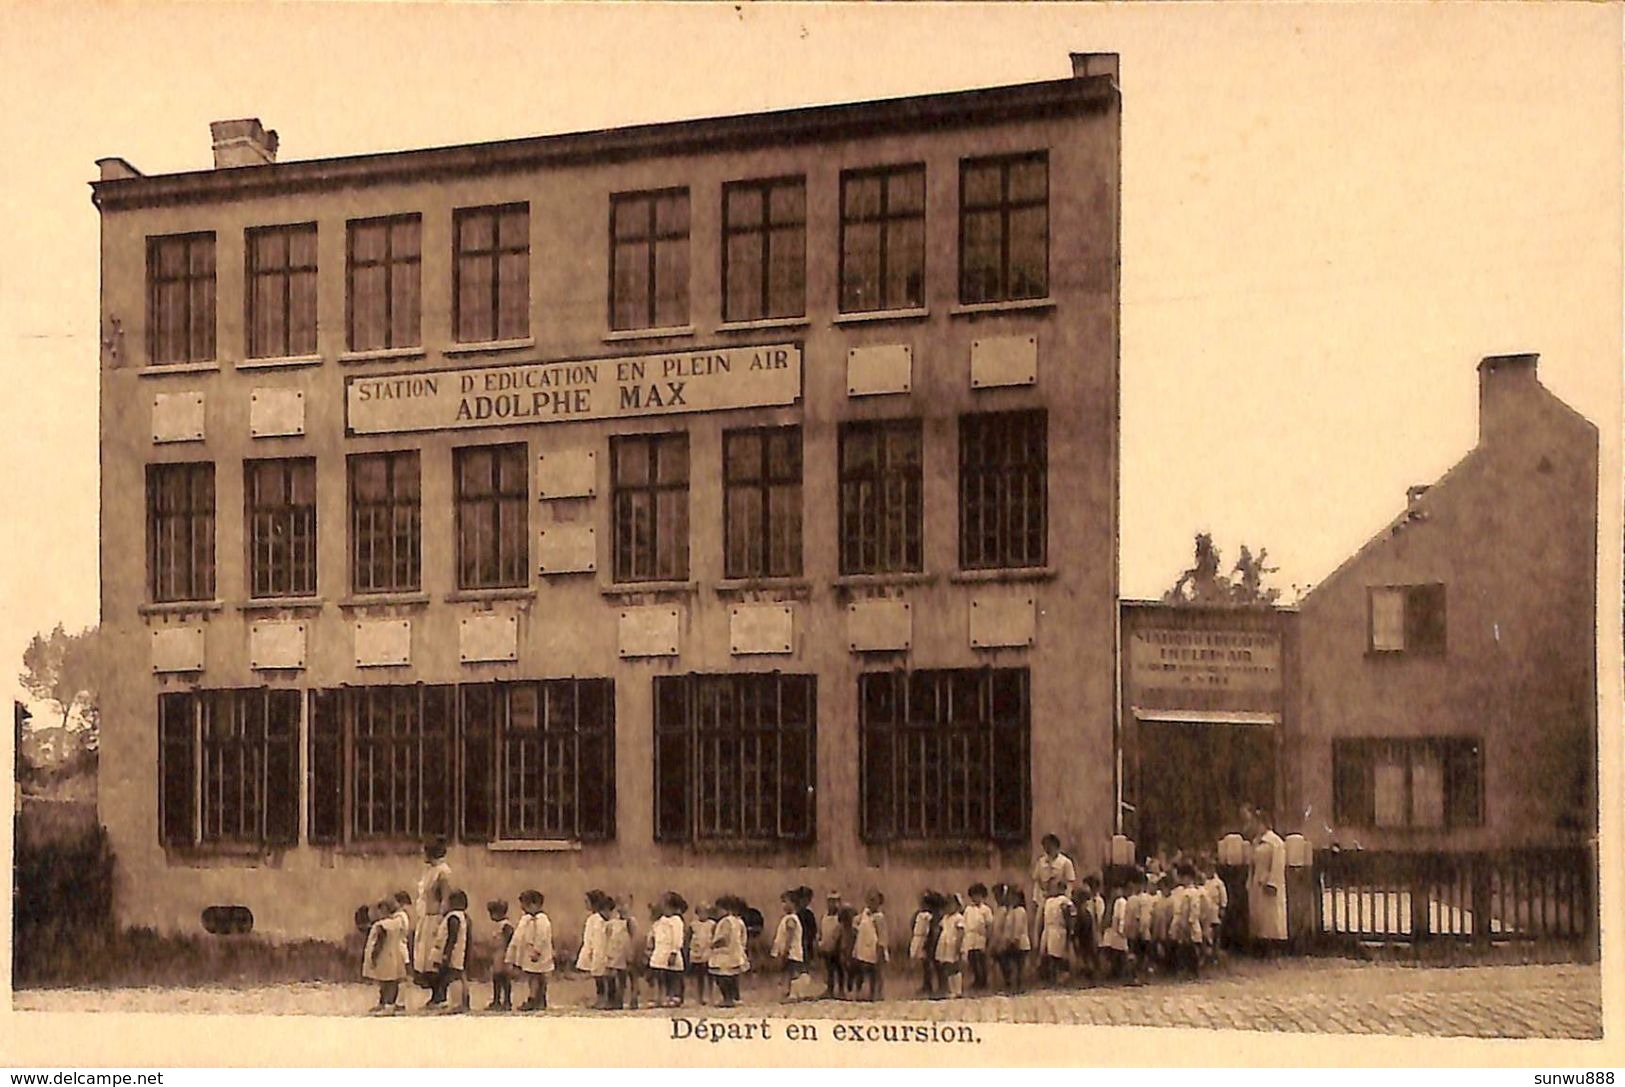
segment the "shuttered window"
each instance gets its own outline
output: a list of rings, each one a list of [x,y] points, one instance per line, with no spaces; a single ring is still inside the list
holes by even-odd
[[[1482,825],[1482,757],[1480,740],[1460,736],[1399,739],[1366,738],[1335,740],[1332,748],[1334,817],[1339,826],[1420,829]]]

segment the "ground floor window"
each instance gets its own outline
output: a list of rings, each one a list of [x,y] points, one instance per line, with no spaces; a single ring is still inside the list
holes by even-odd
[[[859,680],[861,755],[862,834],[866,841],[911,840],[1025,841],[1029,835],[1029,795],[1030,683],[1027,669],[962,669],[864,673]]]
[[[456,837],[472,842],[506,839],[597,839],[614,837],[614,700],[612,680],[572,679],[503,683],[356,687],[311,692],[309,840],[316,843]]]
[[[816,740],[816,676],[769,673],[663,676],[654,678],[654,731],[655,837],[661,841],[713,841],[736,842],[811,841],[815,832]]]
[[[1333,741],[1334,819],[1340,826],[1390,828],[1450,828],[1482,824],[1482,753],[1479,739],[1468,737],[1427,737],[1423,738],[1360,738]]]
[[[536,682],[466,685],[460,691],[460,728],[462,737],[463,835],[468,840],[606,840],[614,837],[615,820],[614,686],[609,679],[565,679]]]
[[[301,693],[294,690],[257,688],[253,689],[166,693],[159,696],[159,820],[161,841],[167,846],[292,844],[298,837],[298,748]]]

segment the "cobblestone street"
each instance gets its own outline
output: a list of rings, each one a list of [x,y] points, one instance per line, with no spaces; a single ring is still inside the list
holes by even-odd
[[[1574,965],[1496,965],[1450,968],[1350,962],[1346,960],[1297,960],[1278,964],[1239,963],[1198,982],[1169,982],[1130,987],[1033,991],[1019,996],[971,997],[949,1004],[913,999],[890,999],[880,1003],[816,1001],[784,1006],[764,978],[746,990],[744,1005],[731,1011],[689,1004],[683,1014],[712,1017],[771,1014],[814,1018],[1046,1023],[1507,1038],[1601,1038],[1601,978],[1597,967]],[[16,1010],[355,1015],[367,1009],[376,992],[364,986],[312,983],[237,988],[62,990],[22,991],[13,997]],[[552,1015],[666,1015],[664,1010],[596,1014],[584,1008],[592,992],[584,981],[570,977],[552,986]],[[887,980],[894,993],[912,992],[911,979],[898,974]],[[475,1008],[483,1007],[489,989],[475,985]],[[411,991],[407,998],[414,1010],[422,1001],[421,991]]]

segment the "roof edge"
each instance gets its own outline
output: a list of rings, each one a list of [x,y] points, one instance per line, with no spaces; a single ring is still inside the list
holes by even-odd
[[[968,127],[996,119],[1041,117],[1100,108],[1117,101],[1120,93],[1109,76],[1099,75],[873,100],[819,105],[476,143],[284,162],[225,171],[215,169],[92,181],[93,202],[104,211],[166,204],[203,202],[338,185],[366,185],[458,174],[488,174],[593,161],[607,161],[878,134],[902,127]]]

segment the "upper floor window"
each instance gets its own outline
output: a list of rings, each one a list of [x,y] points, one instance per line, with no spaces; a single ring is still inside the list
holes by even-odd
[[[216,358],[216,294],[215,235],[211,231],[149,238],[147,244],[148,301],[147,308],[147,334],[148,364],[156,365],[208,362]]]
[[[1047,414],[1042,410],[969,414],[960,418],[960,565],[964,569],[1041,566],[1046,562],[1047,508]]]
[[[461,589],[516,587],[528,585],[528,455],[525,443],[472,447],[454,449],[458,584]]]
[[[651,192],[625,193],[611,197],[610,310],[611,326],[614,331],[685,326],[689,320],[689,192],[685,187]]]
[[[839,439],[840,535],[840,569],[842,574],[917,572],[923,568],[923,493],[922,428],[920,419],[902,419],[842,423]]]
[[[413,214],[349,221],[347,244],[347,349],[361,351],[416,347],[421,343],[421,215]]]
[[[529,272],[530,254],[529,207],[526,202],[505,205],[458,209],[454,215],[453,322],[456,341],[463,343],[523,339],[529,336]]]
[[[924,306],[925,234],[925,166],[917,164],[845,172],[841,178],[840,281],[840,310],[844,313],[916,308]]]
[[[250,596],[258,598],[314,595],[317,587],[316,466],[313,458],[293,458],[245,461],[245,504]]]
[[[1428,737],[1399,739],[1339,739],[1332,742],[1334,821],[1341,826],[1391,828],[1449,828],[1482,824],[1482,760],[1479,740],[1468,737]]]
[[[1048,294],[1049,218],[1047,152],[966,160],[961,163],[960,190],[960,301],[967,304],[1041,298]]]
[[[150,598],[155,602],[197,601],[213,599],[215,592],[215,479],[213,462],[152,464],[147,467],[148,566]]]
[[[417,591],[421,583],[421,500],[419,455],[416,449],[351,455],[348,460],[352,590],[357,593]]]
[[[800,576],[802,569],[802,467],[801,430],[797,426],[726,431],[724,435],[725,541],[725,577],[735,578]]]
[[[723,320],[741,321],[802,316],[805,312],[806,185],[803,177],[729,183],[724,189],[723,291]]]
[[[252,358],[307,356],[317,351],[317,226],[313,223],[250,229],[246,234],[246,321],[248,336],[247,355]]]
[[[1404,653],[1430,655],[1444,654],[1446,645],[1446,593],[1444,584],[1431,584],[1374,587],[1369,590],[1369,651],[1373,653]]]
[[[686,580],[689,569],[688,523],[689,438],[685,431],[658,434],[618,436],[612,439],[614,581]]]

